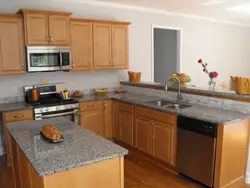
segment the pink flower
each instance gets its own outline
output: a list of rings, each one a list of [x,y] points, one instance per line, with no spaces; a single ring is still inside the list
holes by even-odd
[[[203,62],[201,58],[200,60],[199,58],[198,63],[202,63]]]
[[[206,73],[208,73],[208,70],[206,70]]]
[[[213,77],[216,78],[218,77],[218,74],[215,70],[213,73]]]

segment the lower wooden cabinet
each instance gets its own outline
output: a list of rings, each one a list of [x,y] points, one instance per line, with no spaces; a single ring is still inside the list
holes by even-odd
[[[172,125],[168,125],[168,124],[155,121],[153,123],[153,150],[152,154],[154,157],[159,159],[173,166],[175,166],[175,159],[176,135],[176,126]]]
[[[119,115],[118,108],[119,102],[117,101],[112,101],[112,131],[113,139],[118,140],[119,138],[119,127],[118,129],[119,125],[118,127],[119,123]]]
[[[114,139],[113,138],[113,123],[112,116],[113,118],[112,111],[112,101],[110,100],[104,100],[103,103],[103,115],[104,131],[104,137],[110,140]]]
[[[131,113],[125,112],[120,110],[119,113],[119,121],[118,125],[119,133],[119,140],[120,140],[129,145],[133,146],[134,144],[134,138],[133,140],[134,132],[134,115]]]
[[[89,110],[82,112],[80,112],[80,122],[83,127],[88,129],[93,132],[101,136],[103,136],[104,132],[103,121],[103,116],[102,109],[92,109],[94,110]]]
[[[6,124],[13,122],[20,122],[24,121],[33,120],[33,110],[31,109],[29,110],[25,110],[9,112],[3,113],[4,132],[6,143],[5,143],[6,145],[7,161],[7,165],[10,166],[12,165],[12,159],[13,161],[12,154],[12,150],[11,137],[6,127]]]
[[[152,149],[153,143],[152,145],[153,139],[153,124],[151,120],[146,118],[140,117],[136,116],[138,117],[135,117],[135,147],[140,150],[149,154],[152,154]]]

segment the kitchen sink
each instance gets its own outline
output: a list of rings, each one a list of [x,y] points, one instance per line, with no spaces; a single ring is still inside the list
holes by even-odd
[[[165,100],[153,100],[155,101],[150,101],[146,103],[157,105],[155,106],[159,106],[164,108],[175,109],[182,109],[191,107],[191,105],[179,103]]]

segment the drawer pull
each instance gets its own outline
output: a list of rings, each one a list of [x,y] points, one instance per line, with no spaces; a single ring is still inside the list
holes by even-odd
[[[93,108],[95,106],[93,105],[89,106],[88,104],[87,107],[88,108]]]
[[[16,118],[22,118],[24,116],[21,114],[19,115],[13,116]]]

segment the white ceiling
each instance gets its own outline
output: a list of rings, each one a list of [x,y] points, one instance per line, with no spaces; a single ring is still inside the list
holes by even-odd
[[[80,1],[90,1],[115,3],[127,6],[135,6],[139,8],[143,7],[147,9],[156,9],[162,11],[167,11],[176,13],[197,15],[199,16],[213,18],[227,21],[232,22],[240,23],[250,25],[250,14],[242,12],[235,12],[227,10],[228,8],[233,7],[240,5],[249,4],[250,0],[77,0]],[[212,3],[219,1],[221,3]]]

